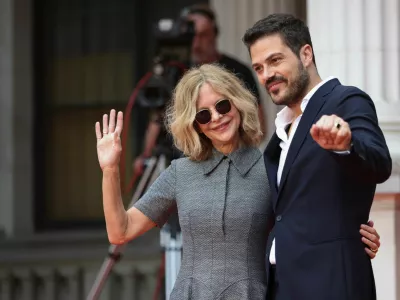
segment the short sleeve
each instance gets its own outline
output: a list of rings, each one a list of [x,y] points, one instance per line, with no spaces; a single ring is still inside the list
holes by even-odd
[[[172,161],[169,167],[163,171],[145,193],[133,206],[139,210],[154,222],[155,222],[158,227],[162,227],[168,219],[169,215],[173,212],[176,206],[175,192],[176,180],[176,161]]]

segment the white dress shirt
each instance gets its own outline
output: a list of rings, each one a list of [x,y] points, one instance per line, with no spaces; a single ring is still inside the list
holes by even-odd
[[[277,174],[277,186],[279,187],[283,169],[290,146],[296,131],[299,123],[309,101],[316,91],[324,84],[330,80],[334,79],[335,77],[330,76],[318,84],[312,89],[309,92],[303,99],[300,107],[302,112],[296,119],[293,112],[287,106],[282,109],[277,115],[275,122],[276,128],[276,134],[281,140],[280,144],[281,150],[278,169]],[[276,264],[275,247],[275,238],[271,248],[269,259],[271,264]],[[289,124],[291,124],[291,132],[289,136],[286,129]]]

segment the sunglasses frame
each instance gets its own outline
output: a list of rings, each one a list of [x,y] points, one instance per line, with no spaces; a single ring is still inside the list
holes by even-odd
[[[212,113],[209,108],[206,108],[202,109],[197,112],[196,113],[195,120],[198,124],[203,125],[205,125],[211,122],[212,120]],[[214,104],[214,107],[217,113],[221,115],[224,115],[228,113],[232,110],[232,104],[230,100],[226,98],[225,98],[218,101]],[[208,122],[204,123],[199,122],[196,118],[197,114],[204,111],[208,111],[210,115],[210,120]],[[217,108],[217,105],[223,101],[228,101],[230,107],[228,111],[224,113],[220,113]]]

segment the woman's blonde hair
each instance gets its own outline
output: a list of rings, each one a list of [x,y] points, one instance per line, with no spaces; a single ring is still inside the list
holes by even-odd
[[[169,131],[173,137],[175,146],[191,159],[196,161],[205,160],[211,156],[213,147],[211,141],[203,134],[197,130],[197,124],[195,123],[196,105],[199,95],[199,90],[206,82],[212,87],[214,91],[229,99],[239,112],[241,119],[239,131],[241,143],[248,146],[258,146],[261,140],[262,134],[260,128],[256,98],[233,73],[216,64],[204,64],[199,67],[195,67],[187,71],[174,89],[172,101],[167,109],[166,120],[166,124]]]

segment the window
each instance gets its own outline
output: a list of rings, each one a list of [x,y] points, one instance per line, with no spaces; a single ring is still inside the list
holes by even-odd
[[[134,1],[120,0],[59,0],[53,1],[47,0],[42,2],[42,6],[36,7],[36,34],[35,44],[36,70],[35,79],[37,88],[36,99],[36,156],[37,218],[39,227],[50,227],[92,224],[104,219],[101,195],[101,171],[97,163],[94,123],[112,108],[124,110],[135,82],[135,46]],[[132,149],[126,149],[127,159],[131,159]]]

